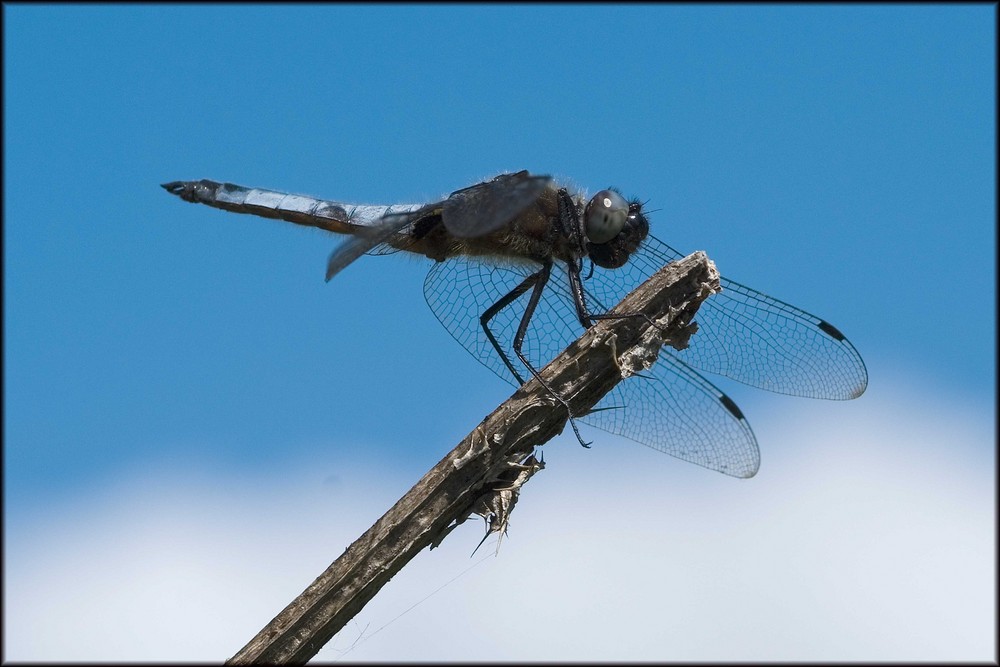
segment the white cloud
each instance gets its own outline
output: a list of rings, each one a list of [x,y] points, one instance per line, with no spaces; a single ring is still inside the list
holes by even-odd
[[[481,523],[470,521],[436,550],[419,554],[317,658],[322,659],[385,660],[995,660],[995,479],[990,416],[912,396],[873,396],[848,404],[793,402],[795,413],[752,412],[765,459],[757,479],[738,481],[603,436],[591,451],[563,439],[546,451],[548,467],[527,485],[498,558],[493,558],[489,541],[474,559],[468,556],[481,536]],[[255,479],[227,477],[218,469],[193,480],[189,470],[137,476],[95,503],[58,507],[29,525],[8,522],[5,588],[5,657],[9,660],[222,660],[232,655],[415,481],[387,477],[384,470],[363,467],[324,485],[328,472],[314,464]]]

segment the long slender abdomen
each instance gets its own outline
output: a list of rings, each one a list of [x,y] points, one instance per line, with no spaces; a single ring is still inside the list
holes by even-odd
[[[297,224],[321,228],[331,232],[354,235],[359,227],[369,227],[375,224],[388,213],[397,213],[420,209],[422,205],[355,205],[263,189],[246,187],[228,183],[221,183],[205,179],[197,181],[178,181],[162,184],[164,189],[186,201],[202,204],[229,211],[288,221]]]

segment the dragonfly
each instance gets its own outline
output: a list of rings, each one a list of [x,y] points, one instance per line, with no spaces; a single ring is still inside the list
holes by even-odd
[[[424,282],[425,301],[446,330],[474,357],[503,379],[518,387],[552,359],[652,273],[684,255],[649,233],[649,219],[640,199],[626,200],[616,188],[603,189],[592,196],[558,185],[550,176],[510,172],[456,191],[441,200],[422,204],[361,205],[207,180],[166,182],[162,187],[185,201],[315,227],[348,237],[328,256],[327,281],[364,254],[381,255],[405,251],[434,260]],[[868,378],[864,361],[849,340],[832,324],[801,309],[722,276],[722,291],[703,302],[696,316],[698,328],[685,350],[663,347],[656,363],[647,371],[622,381],[587,414],[570,416],[602,430],[628,438],[675,457],[735,477],[752,477],[760,467],[759,446],[750,424],[732,399],[702,375],[707,372],[779,394],[837,400],[855,399],[866,390]]]

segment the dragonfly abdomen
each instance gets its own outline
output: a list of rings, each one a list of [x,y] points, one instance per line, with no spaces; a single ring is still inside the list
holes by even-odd
[[[317,227],[334,233],[355,234],[358,227],[370,227],[389,213],[405,212],[418,209],[421,205],[355,205],[259,188],[250,188],[230,183],[222,183],[204,179],[197,181],[178,181],[162,184],[164,189],[186,201],[203,204],[231,212],[252,214],[273,219],[278,219],[306,226]]]

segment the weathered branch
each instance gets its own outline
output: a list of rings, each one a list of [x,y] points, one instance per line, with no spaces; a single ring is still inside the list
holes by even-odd
[[[538,469],[530,457],[534,449],[562,431],[568,413],[534,378],[496,409],[313,582],[227,663],[305,663],[371,599],[374,595],[424,547],[437,544],[455,527],[474,513],[491,517],[491,530],[502,531],[520,485]],[[546,383],[568,402],[575,415],[584,415],[625,376],[647,369],[664,343],[683,348],[694,329],[688,326],[702,301],[718,289],[719,277],[713,263],[699,251],[664,268],[626,297],[611,313],[643,313],[639,316],[600,320],[540,372]]]

